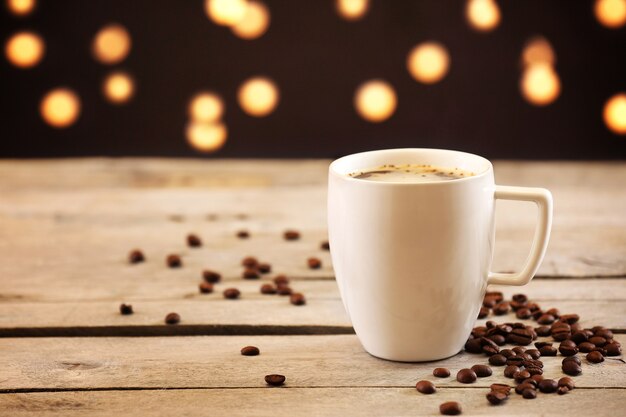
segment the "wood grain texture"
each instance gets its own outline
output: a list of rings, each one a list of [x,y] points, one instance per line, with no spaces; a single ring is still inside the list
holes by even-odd
[[[534,401],[525,400],[514,393],[504,405],[492,406],[485,399],[486,389],[440,389],[436,394],[427,396],[417,393],[414,388],[255,388],[249,389],[169,390],[134,391],[71,392],[0,394],[0,414],[18,417],[29,416],[51,416],[90,417],[132,415],[139,415],[152,417],[225,415],[232,416],[321,416],[336,417],[353,416],[398,416],[439,416],[438,405],[447,401],[457,401],[461,403],[464,415],[575,416],[615,416],[617,411],[626,408],[626,389],[577,389],[565,396],[553,394],[542,394]]]
[[[289,387],[412,387],[420,379],[427,379],[442,387],[488,387],[493,383],[513,383],[502,375],[504,367],[493,367],[494,374],[469,385],[460,384],[454,377],[459,369],[488,363],[485,355],[462,353],[441,361],[426,363],[398,363],[375,358],[364,351],[355,335],[334,335],[330,336],[219,336],[124,338],[92,338],[0,339],[0,367],[3,371],[0,386],[2,390],[133,388],[207,388],[264,387],[264,375],[275,373],[287,375]],[[583,358],[583,374],[575,378],[577,387],[625,387],[624,375],[626,364],[617,356],[599,364],[590,364]],[[558,378],[564,376],[561,370],[562,356],[542,358],[544,365],[544,378]],[[261,352],[260,356],[248,357],[240,355],[240,349],[248,345],[257,346]],[[447,367],[453,372],[450,378],[434,378],[431,373],[435,367]],[[619,335],[615,338],[622,343],[626,343],[626,336]]]

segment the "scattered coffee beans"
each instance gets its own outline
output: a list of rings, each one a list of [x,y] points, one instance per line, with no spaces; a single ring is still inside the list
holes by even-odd
[[[508,395],[501,391],[490,391],[486,396],[487,399],[490,403],[494,405],[498,405],[507,400],[508,399]]]
[[[260,275],[257,269],[249,268],[247,268],[243,271],[242,276],[245,279],[256,279],[260,278]]]
[[[259,262],[258,261],[255,257],[249,256],[242,259],[241,265],[247,268],[256,268]]]
[[[292,230],[288,230],[284,232],[283,236],[285,240],[297,240],[300,238],[300,234],[298,231]]]
[[[424,380],[417,382],[416,387],[417,391],[423,394],[432,394],[436,392],[436,388],[432,382]]]
[[[457,402],[450,401],[452,402],[446,402],[441,404],[439,408],[441,414],[444,415],[459,415],[463,412],[462,411],[460,404]]]
[[[433,375],[436,377],[441,378],[445,378],[450,376],[450,371],[446,368],[435,368],[433,371]]]
[[[250,237],[250,233],[246,230],[241,230],[236,233],[236,236],[241,239],[246,239]]]
[[[513,378],[514,378],[516,382],[520,383],[527,379],[531,377],[531,375],[528,371],[524,370],[521,370],[514,374]]]
[[[289,283],[289,279],[284,275],[277,275],[273,280],[276,285],[285,285]]]
[[[276,294],[277,292],[277,290],[275,286],[271,284],[267,283],[269,284],[263,284],[260,288],[260,292],[263,294],[269,295],[272,294]]]
[[[480,364],[479,364],[472,366],[471,369],[475,373],[477,377],[487,377],[492,375],[492,370],[489,366]]]
[[[245,356],[256,356],[260,354],[260,351],[258,347],[252,346],[246,346],[241,349],[241,354]]]
[[[510,393],[511,388],[509,385],[503,384],[493,383],[495,384],[491,384],[490,389],[493,391],[498,391],[503,392],[507,395],[511,394]]]
[[[319,269],[322,265],[322,261],[317,258],[308,258],[307,263],[308,267],[311,269]]]
[[[145,261],[145,257],[142,251],[135,249],[130,252],[128,256],[129,262],[132,264],[140,263]]]
[[[595,364],[600,363],[604,361],[604,356],[598,351],[591,351],[593,352],[589,352],[586,356],[587,361],[588,361]]]
[[[238,299],[240,295],[240,291],[238,289],[234,288],[228,288],[223,291],[223,296],[227,299]]]
[[[182,261],[179,255],[173,254],[171,254],[167,256],[166,261],[167,266],[171,268],[177,268],[182,266]]]
[[[504,376],[508,378],[514,378],[515,374],[519,372],[520,370],[521,369],[517,366],[513,365],[509,365],[505,367],[504,372]]]
[[[507,361],[507,359],[504,355],[500,354],[496,354],[491,356],[490,356],[488,361],[491,365],[498,366],[502,366],[506,365]]]
[[[268,263],[262,263],[258,264],[257,268],[260,273],[265,274],[271,272],[271,265]]]
[[[558,394],[561,395],[567,394],[569,391],[570,390],[566,387],[562,386],[558,388],[557,391]]]
[[[303,305],[307,302],[303,294],[299,293],[292,293],[290,296],[290,303],[297,306]]]
[[[199,284],[199,292],[205,294],[214,292],[213,291],[213,284],[212,284],[208,282],[203,282]]]
[[[221,274],[218,273],[210,270],[205,270],[202,272],[202,276],[205,281],[209,283],[216,283],[220,281],[221,279]]]
[[[541,392],[546,393],[551,393],[555,392],[558,388],[558,382],[552,379],[544,379],[538,383],[538,387]]]
[[[531,388],[526,388],[522,393],[522,397],[525,399],[535,399],[537,395],[536,392],[536,390]]]
[[[607,352],[607,356],[617,356],[621,355],[622,350],[620,344],[616,342],[613,342],[606,345],[605,344],[605,348]]]
[[[292,294],[292,290],[289,286],[285,285],[278,285],[277,288],[277,294],[283,296],[290,295]]]
[[[574,376],[580,375],[582,373],[582,369],[581,366],[574,361],[567,361],[562,364],[562,370],[565,374],[569,375]]]
[[[120,312],[120,314],[125,315],[129,315],[133,314],[133,309],[132,305],[122,303],[119,308]]]
[[[167,314],[165,318],[165,323],[169,325],[172,325],[177,324],[180,322],[180,318],[179,314],[178,314],[174,312]]]
[[[561,377],[563,378],[559,379],[558,384],[559,387],[566,387],[570,390],[572,390],[575,388],[575,384],[573,379],[568,377]]]
[[[551,346],[544,346],[539,349],[541,356],[556,356],[557,354],[557,350],[555,347]]]
[[[330,250],[330,246],[328,241],[325,241],[320,244],[320,249],[325,250]]]
[[[286,379],[285,375],[271,374],[265,376],[265,381],[268,385],[275,386],[279,386],[283,385]]]
[[[494,306],[493,311],[495,315],[504,315],[509,313],[510,311],[510,307],[509,303],[506,302],[502,302]]]
[[[200,238],[197,235],[193,234],[189,234],[187,237],[187,242],[188,246],[193,247],[198,247],[202,246],[202,242]]]
[[[467,384],[475,382],[477,380],[477,376],[475,372],[473,370],[465,368],[466,369],[461,369],[457,374],[456,378],[458,382]]]

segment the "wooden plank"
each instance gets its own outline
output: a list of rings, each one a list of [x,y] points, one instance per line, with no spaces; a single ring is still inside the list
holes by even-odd
[[[275,373],[287,375],[289,387],[412,387],[421,379],[433,380],[440,387],[463,387],[454,377],[458,370],[477,364],[487,364],[487,356],[464,353],[440,361],[427,363],[398,363],[375,358],[364,351],[355,335],[330,335],[326,336],[214,336],[135,338],[49,338],[45,339],[17,338],[0,339],[0,367],[3,371],[0,390],[71,389],[211,388],[264,387],[264,375]],[[591,365],[583,358],[583,373],[575,378],[577,387],[599,388],[626,387],[626,363],[620,358],[609,358],[601,364]],[[561,363],[562,357],[544,357],[544,376],[548,378],[562,378]],[[469,387],[488,387],[493,383],[512,383],[502,375],[503,367],[494,367],[494,375],[480,379]],[[435,380],[431,373],[435,367],[446,367],[452,371],[452,377]],[[257,346],[261,351],[260,356],[246,357],[240,354],[240,349],[247,345]],[[617,340],[626,343],[626,336],[616,335]]]
[[[565,396],[553,394],[540,395],[535,401],[525,400],[514,393],[504,405],[492,406],[485,400],[485,389],[442,389],[433,395],[423,395],[410,388],[321,388],[317,389],[295,388],[272,389],[268,388],[247,389],[171,390],[86,392],[21,393],[0,395],[0,414],[15,416],[57,416],[61,412],[64,416],[89,417],[126,415],[138,415],[155,417],[179,415],[192,416],[220,415],[239,416],[294,416],[298,415],[338,417],[351,416],[359,417],[384,416],[410,417],[414,416],[439,415],[438,405],[447,401],[457,401],[461,403],[464,415],[496,415],[587,416],[591,413],[598,417],[614,417],[617,411],[626,407],[626,392],[622,389],[577,389]]]

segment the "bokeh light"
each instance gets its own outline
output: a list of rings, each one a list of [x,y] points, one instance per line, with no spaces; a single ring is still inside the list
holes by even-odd
[[[360,85],[357,89],[354,98],[354,105],[357,112],[364,119],[371,122],[381,122],[389,118],[394,113],[397,106],[397,99],[396,94],[392,86],[388,83],[382,80],[375,79],[366,82]]]
[[[527,67],[522,74],[520,85],[522,96],[530,103],[537,106],[544,106],[549,104],[558,98],[561,88],[560,81],[558,75],[551,65],[543,63],[536,63]]]
[[[270,12],[266,5],[259,1],[250,1],[246,9],[243,19],[231,27],[233,33],[240,38],[249,40],[258,38],[266,32],[270,23]]]
[[[42,38],[38,35],[32,32],[18,32],[9,38],[5,45],[5,54],[8,61],[15,66],[21,68],[30,68],[35,66],[40,62],[44,55],[45,51],[45,44]]]
[[[221,148],[225,144],[228,133],[227,127],[222,123],[214,123],[192,122],[186,126],[186,137],[189,144],[195,149],[202,152],[213,152]]]
[[[626,22],[626,0],[596,0],[594,7],[594,12],[597,19],[601,24],[609,28],[617,28],[623,26]]]
[[[409,54],[407,60],[407,67],[409,72],[415,80],[427,84],[437,83],[444,78],[449,70],[450,60],[449,55],[446,49],[442,44],[435,42],[425,42],[413,48]]]
[[[200,92],[191,99],[189,106],[189,115],[192,121],[210,123],[220,120],[224,112],[224,106],[223,101],[220,96],[212,92]]]
[[[7,9],[13,14],[19,16],[25,16],[31,13],[35,8],[37,4],[35,0],[7,0],[6,3]]]
[[[40,104],[40,113],[45,122],[54,127],[59,128],[64,128],[73,124],[79,117],[81,109],[81,104],[78,95],[73,91],[67,88],[57,88],[47,93],[43,98]]]
[[[93,40],[92,49],[94,57],[101,63],[110,65],[118,63],[124,60],[130,52],[131,46],[131,38],[128,32],[122,25],[116,24],[111,24],[100,29]]]
[[[495,0],[468,0],[466,7],[466,17],[471,26],[476,30],[486,32],[493,30],[499,25],[501,18],[500,10]]]
[[[205,0],[205,11],[209,18],[216,24],[226,26],[231,26],[236,24],[243,20],[245,16],[248,4],[248,0]]]
[[[622,92],[611,97],[605,104],[603,112],[603,118],[606,125],[610,130],[617,134],[626,135],[626,93]]]
[[[556,64],[556,57],[553,49],[549,42],[544,38],[539,36],[531,39],[527,42],[523,50],[522,59],[523,64],[527,66],[539,63],[547,64],[553,66]]]
[[[103,85],[103,92],[107,100],[115,104],[122,104],[128,102],[133,97],[135,88],[133,79],[127,73],[121,72],[115,72],[108,75],[105,79]]]
[[[238,101],[241,108],[248,114],[255,117],[263,117],[273,112],[279,101],[279,92],[277,87],[273,81],[264,77],[255,77],[245,81],[240,87],[238,91]]]
[[[355,20],[361,19],[367,12],[369,8],[369,0],[335,0],[335,6],[338,14],[345,19],[350,21]]]

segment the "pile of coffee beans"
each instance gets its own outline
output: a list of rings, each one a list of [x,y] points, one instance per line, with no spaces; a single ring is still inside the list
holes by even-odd
[[[507,383],[492,384],[486,398],[490,405],[499,405],[505,403],[513,390],[524,399],[535,399],[540,394],[566,394],[575,388],[574,376],[581,375],[583,362],[577,354],[584,353],[587,364],[594,366],[604,361],[606,356],[619,356],[622,350],[619,342],[614,339],[612,331],[601,326],[583,328],[579,323],[579,316],[575,314],[561,314],[559,310],[554,308],[544,310],[536,303],[529,301],[525,294],[515,294],[511,300],[505,300],[501,292],[488,292],[485,296],[478,318],[485,318],[492,314],[497,316],[513,312],[518,319],[535,321],[539,326],[535,326],[520,322],[497,323],[493,321],[487,321],[484,326],[475,327],[465,345],[465,351],[474,354],[484,354],[491,366],[502,367],[504,377],[512,380],[512,387]],[[494,373],[489,365],[478,364],[468,368],[459,370],[456,375],[456,381],[465,384],[474,383],[478,378],[490,376]],[[561,371],[568,376],[554,375],[549,376],[544,375],[544,364],[541,358],[558,356],[562,356]],[[454,415],[462,413],[459,403],[448,402],[440,405],[440,414]],[[416,386],[419,392],[429,394],[437,392],[435,387],[430,381],[419,381]],[[435,368],[432,375],[438,378],[445,378],[451,375],[450,370],[443,368]],[[534,348],[529,346],[534,343]]]

